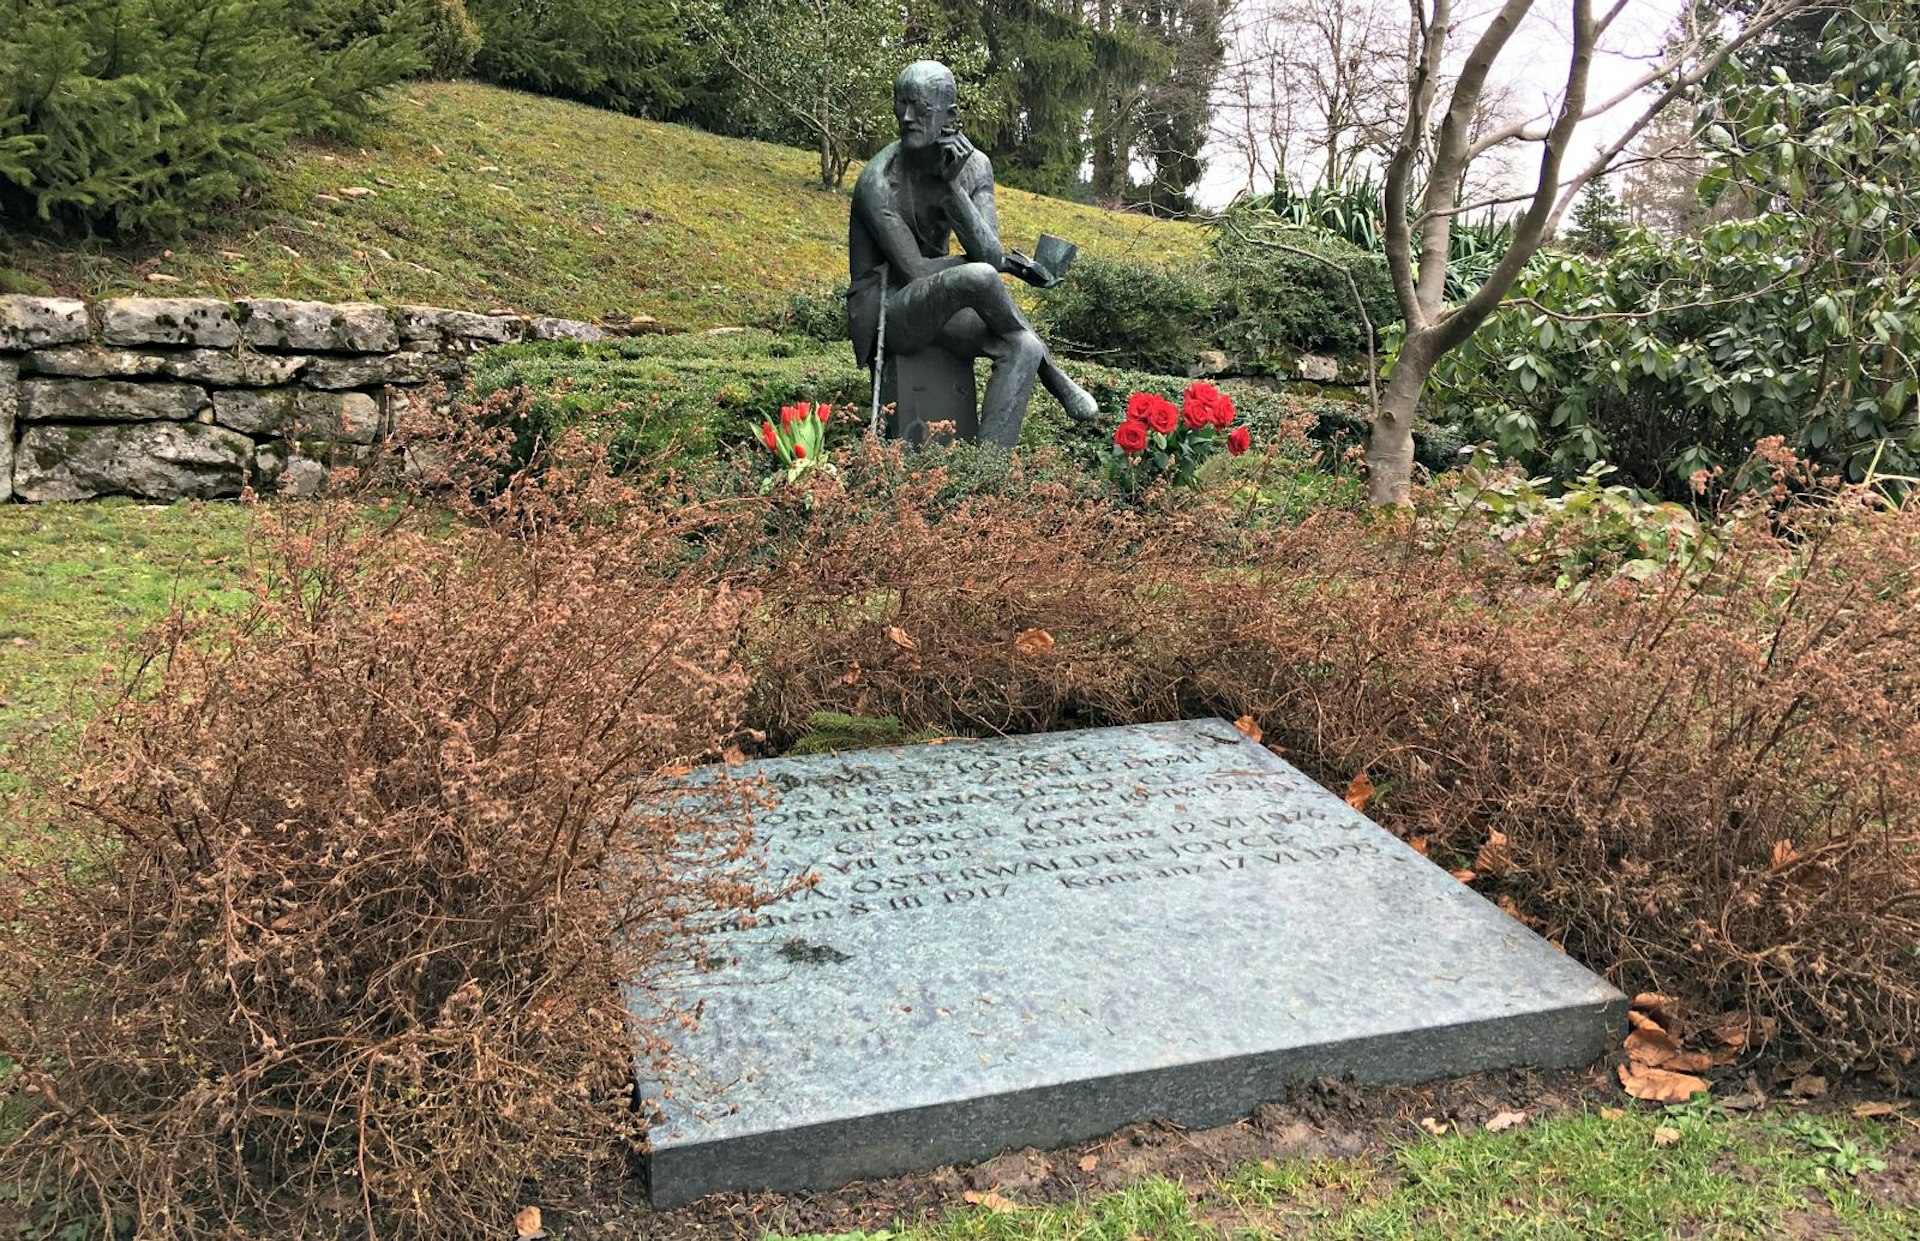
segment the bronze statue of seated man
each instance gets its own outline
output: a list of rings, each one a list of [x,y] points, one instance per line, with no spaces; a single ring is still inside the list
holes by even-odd
[[[1035,378],[1075,419],[1090,420],[1098,413],[1095,400],[1061,371],[1014,302],[1000,274],[1006,271],[1041,287],[1058,282],[1056,274],[1000,244],[991,163],[958,129],[956,82],[950,70],[935,61],[919,61],[907,67],[895,82],[894,101],[900,136],[865,165],[854,190],[849,229],[851,335],[858,361],[867,366],[902,360],[935,348],[963,361],[985,355],[994,361],[977,421],[980,440],[1010,448],[1017,442]],[[950,239],[958,237],[961,253],[949,254]],[[965,391],[971,394],[971,369],[965,375]]]

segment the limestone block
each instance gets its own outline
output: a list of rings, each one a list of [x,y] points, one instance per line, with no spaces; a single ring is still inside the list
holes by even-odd
[[[263,493],[293,498],[311,498],[320,494],[324,489],[328,473],[327,467],[321,462],[300,454],[295,446],[286,441],[273,441],[259,446],[256,452],[255,487]]]
[[[1295,365],[1301,379],[1315,383],[1331,383],[1338,380],[1340,372],[1339,364],[1335,359],[1315,354],[1302,354]]]
[[[21,383],[20,416],[24,422],[191,420],[209,402],[206,392],[198,386],[167,382],[133,382],[111,379],[33,379]]]
[[[192,422],[147,422],[143,423],[30,425],[20,442],[14,470],[15,492],[26,501],[80,500],[105,495],[128,495],[155,500],[228,497],[239,494],[253,461],[253,444],[246,437],[215,427]]]
[[[339,389],[383,386],[389,384],[419,384],[434,378],[449,378],[465,369],[460,355],[407,351],[358,357],[322,358],[314,360],[302,376],[308,386],[320,389]]]
[[[1228,373],[1232,367],[1232,360],[1225,352],[1218,350],[1203,350],[1198,353],[1194,363],[1189,370],[1189,376],[1196,378],[1211,378]]]
[[[358,444],[373,444],[380,426],[379,407],[372,397],[359,392],[325,392],[290,389],[216,391],[213,396],[214,420],[218,425],[255,436],[340,441]]]
[[[221,300],[202,298],[132,298],[107,299],[100,304],[103,338],[109,345],[182,344],[209,347],[231,347],[237,344],[241,333],[231,305]]]
[[[401,306],[395,313],[402,342],[410,346],[426,348],[469,347],[519,342],[525,337],[527,323],[517,316],[491,315],[426,306]]]
[[[400,343],[393,314],[383,307],[362,303],[326,303],[273,299],[244,299],[238,302],[243,340],[258,348],[283,351],[388,352],[397,349]]]
[[[85,341],[90,337],[90,327],[84,302],[68,299],[8,295],[0,297],[0,350],[19,350]]]
[[[607,333],[595,324],[560,318],[535,318],[529,326],[529,339],[541,341],[563,340],[596,341],[606,339]]]
[[[129,378],[166,375],[164,355],[132,350],[103,348],[88,344],[61,346],[38,350],[23,356],[22,371],[27,374],[75,378]]]
[[[12,361],[0,358],[0,503],[11,498],[15,447],[15,430],[18,403],[19,365]]]
[[[176,378],[222,387],[267,387],[290,383],[312,360],[306,355],[265,354],[249,351],[241,352],[213,349],[196,349],[166,357],[163,361],[164,373]]]

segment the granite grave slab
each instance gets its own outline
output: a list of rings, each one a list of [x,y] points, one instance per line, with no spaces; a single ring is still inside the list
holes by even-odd
[[[733,770],[765,781],[777,804],[757,814],[757,830],[777,871],[819,879],[715,942],[712,969],[674,982],[683,1000],[703,1003],[699,1029],[677,1037],[681,1071],[649,1130],[648,1193],[664,1209],[715,1191],[817,1188],[1095,1137],[1133,1122],[1161,1117],[1194,1127],[1226,1123],[1315,1076],[1400,1084],[1509,1066],[1569,1067],[1594,1061],[1623,1030],[1626,1000],[1615,990],[1227,722],[1207,720],[756,762]],[[667,1093],[643,1077],[643,1096]]]

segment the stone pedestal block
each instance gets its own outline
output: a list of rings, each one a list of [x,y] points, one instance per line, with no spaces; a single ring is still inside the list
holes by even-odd
[[[974,440],[978,427],[978,399],[972,362],[936,346],[913,354],[887,354],[882,377],[882,402],[896,406],[889,424],[889,435],[917,446],[931,442],[950,443],[955,439]]]

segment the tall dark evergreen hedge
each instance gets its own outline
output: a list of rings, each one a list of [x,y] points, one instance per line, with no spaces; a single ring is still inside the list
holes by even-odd
[[[50,226],[64,231],[125,237],[176,233],[260,182],[268,159],[282,152],[292,138],[339,128],[364,114],[378,90],[418,69],[420,0],[0,0],[0,226]]]
[[[468,7],[484,42],[474,67],[477,75],[491,82],[636,113],[656,115],[681,101],[683,86],[695,66],[671,0],[468,0]]]

